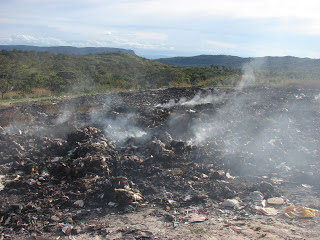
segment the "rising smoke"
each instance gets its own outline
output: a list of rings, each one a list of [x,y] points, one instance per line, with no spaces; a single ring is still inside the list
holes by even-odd
[[[176,102],[172,101],[161,106],[169,108],[176,106],[194,106],[198,104],[211,103],[214,110],[210,113],[193,112],[191,117],[188,111],[171,114],[169,124],[176,137],[193,145],[201,147],[205,146],[212,151],[219,150],[222,154],[224,159],[239,166],[238,171],[243,174],[252,173],[253,168],[247,168],[251,163],[265,173],[287,170],[294,171],[298,169],[306,171],[311,171],[310,159],[316,159],[319,145],[316,135],[320,134],[318,129],[308,129],[304,126],[315,126],[319,110],[319,94],[313,91],[308,98],[299,88],[287,89],[254,86],[256,80],[255,73],[256,68],[260,69],[264,63],[260,61],[250,63],[244,66],[244,73],[241,81],[233,92],[227,95],[228,100],[219,105],[226,96],[222,96],[197,94],[192,100],[187,101],[183,99]],[[180,131],[180,136],[176,133]]]
[[[148,133],[137,125],[137,116],[133,109],[120,109],[117,112],[117,106],[120,106],[122,103],[122,99],[118,96],[106,97],[103,109],[99,109],[99,111],[92,111],[90,115],[90,124],[99,126],[103,130],[105,135],[111,139],[117,142],[117,144],[121,146],[124,143],[130,138],[142,138]]]

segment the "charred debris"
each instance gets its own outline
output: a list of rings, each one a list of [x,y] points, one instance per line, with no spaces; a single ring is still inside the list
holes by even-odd
[[[2,109],[0,113],[1,118],[0,139],[1,184],[0,229],[3,235],[15,232],[37,232],[62,231],[66,234],[76,234],[79,229],[69,228],[85,218],[90,211],[97,214],[126,213],[152,203],[165,209],[197,205],[236,208],[244,216],[257,213],[256,209],[247,202],[285,196],[285,188],[304,185],[312,187],[315,194],[319,194],[319,172],[320,108],[319,91],[306,89],[254,87],[240,91],[208,88],[180,88],[90,96],[43,105],[37,104]]]

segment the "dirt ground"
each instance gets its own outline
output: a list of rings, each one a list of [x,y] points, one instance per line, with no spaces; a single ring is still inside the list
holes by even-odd
[[[55,101],[45,105],[37,103],[10,107],[0,110],[0,239],[261,239],[319,239],[320,231],[318,227],[320,206],[319,197],[320,166],[319,162],[320,132],[320,91],[316,89],[252,87],[242,90],[232,90],[205,88],[177,88],[79,97],[71,100]]]

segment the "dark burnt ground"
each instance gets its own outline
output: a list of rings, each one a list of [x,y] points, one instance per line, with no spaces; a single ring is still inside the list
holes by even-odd
[[[219,206],[224,199],[236,199],[243,203],[239,213],[244,219],[258,214],[249,196],[253,191],[260,191],[265,199],[280,196],[287,200],[287,204],[293,203],[319,209],[319,202],[307,202],[303,188],[312,189],[312,196],[319,197],[320,102],[318,90],[292,88],[247,88],[242,91],[194,88],[179,88],[81,97],[73,100],[54,102],[49,105],[28,105],[1,110],[0,148],[1,177],[0,212],[1,236],[9,238],[15,234],[40,234],[48,232],[55,234],[78,234],[89,230],[101,235],[101,230],[86,226],[76,227],[94,214],[100,216],[139,210],[141,205],[154,204],[168,210],[202,205],[204,213],[209,210],[205,206]],[[292,188],[302,188],[302,193],[298,196],[289,195]],[[165,221],[175,221],[169,214]],[[155,236],[151,232],[147,239]]]

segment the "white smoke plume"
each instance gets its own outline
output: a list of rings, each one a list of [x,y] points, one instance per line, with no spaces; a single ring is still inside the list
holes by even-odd
[[[245,88],[251,86],[255,84],[257,79],[256,78],[256,72],[261,70],[264,67],[265,63],[265,59],[263,58],[257,58],[245,64],[244,64],[242,68],[243,73],[240,82],[237,84],[236,89],[236,90],[241,91]]]
[[[117,141],[120,145],[124,143],[127,139],[134,137],[135,138],[140,138],[147,134],[142,128],[138,127],[136,121],[137,117],[135,112],[131,111],[128,112],[127,109],[117,110],[115,106],[119,106],[119,103],[122,103],[122,99],[118,96],[108,96],[105,100],[104,108],[98,111],[91,112],[90,117],[90,123],[94,125],[99,125],[103,130],[105,135],[113,140]]]
[[[259,90],[255,88],[242,89],[242,91],[229,93],[228,100],[218,106],[211,113],[206,110],[206,114],[199,112],[194,112],[191,118],[190,112],[186,111],[182,113],[172,113],[169,121],[169,125],[174,133],[180,132],[180,136],[176,134],[175,137],[187,142],[191,145],[195,145],[200,147],[204,146],[212,151],[219,150],[226,158],[239,159],[239,171],[245,172],[247,170],[240,167],[248,165],[244,164],[240,164],[240,160],[246,162],[254,163],[267,171],[280,171],[280,169],[275,169],[274,165],[285,166],[293,171],[298,168],[308,171],[310,167],[308,160],[317,156],[319,144],[316,137],[317,129],[306,129],[306,127],[316,121],[314,113],[320,111],[319,94],[315,94],[309,98],[302,92],[298,91],[291,93],[289,89],[281,90],[278,93],[276,88],[259,87]],[[280,94],[286,93],[285,97]]]
[[[221,102],[222,101],[225,99],[225,94],[223,93],[219,95],[217,95],[211,92],[209,93],[205,93],[203,94],[199,92],[199,93],[196,94],[192,99],[188,100],[184,97],[182,98],[177,102],[173,99],[169,100],[169,102],[168,103],[160,104],[156,105],[156,107],[167,108],[171,108],[175,106],[194,106],[204,104],[212,103],[212,104]]]

